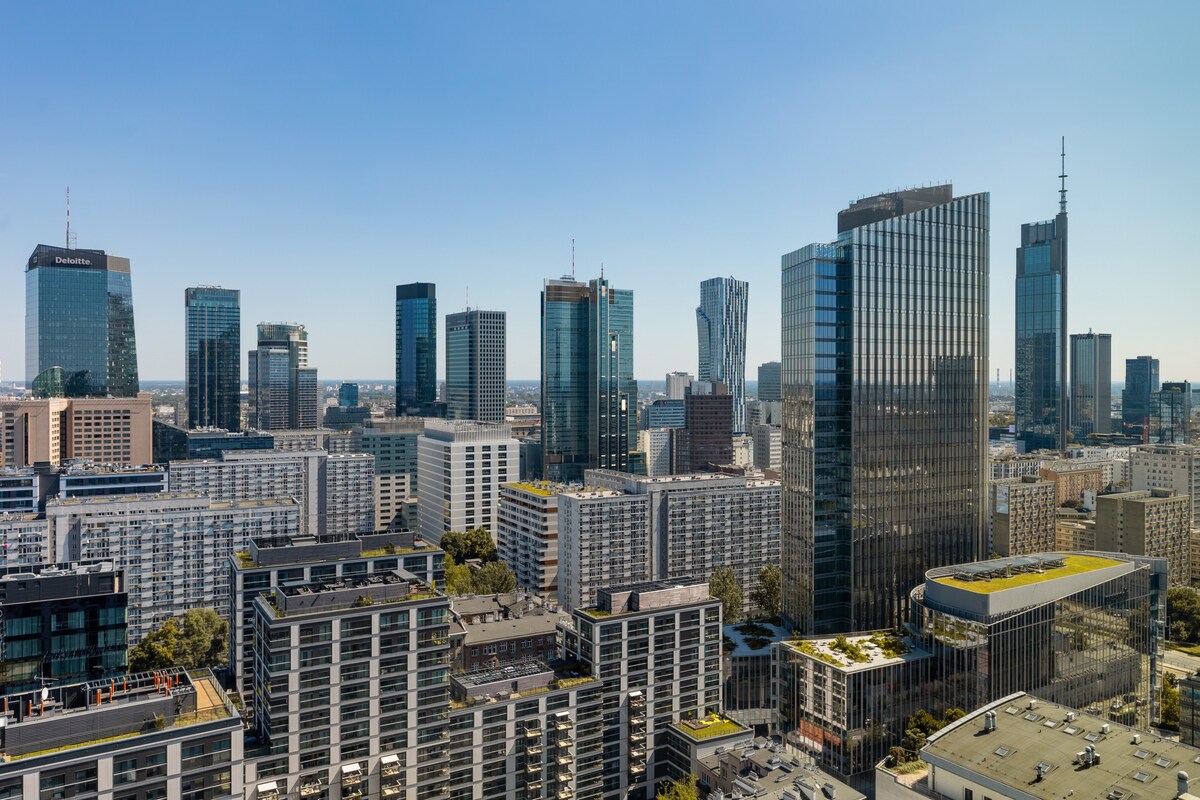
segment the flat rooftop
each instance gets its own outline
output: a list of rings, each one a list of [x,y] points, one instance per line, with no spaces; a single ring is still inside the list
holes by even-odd
[[[795,639],[782,641],[782,646],[816,659],[845,672],[855,672],[908,661],[913,661],[932,657],[932,652],[922,647],[913,637],[898,637],[887,631],[839,637]]]
[[[1120,561],[1097,556],[1069,554],[1038,554],[997,559],[945,568],[953,573],[930,578],[936,582],[968,591],[984,594],[1031,585],[1121,565]]]

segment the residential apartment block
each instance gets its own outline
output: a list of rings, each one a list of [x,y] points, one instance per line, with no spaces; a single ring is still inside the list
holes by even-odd
[[[494,534],[497,528],[497,510],[501,485],[518,480],[520,467],[519,444],[512,436],[508,424],[458,420],[431,420],[427,421],[424,432],[418,439],[418,496],[419,530],[425,540],[438,544],[444,533],[484,527]]]
[[[1172,489],[1153,489],[1102,495],[1097,498],[1095,524],[1096,548],[1105,551],[1125,553],[1132,555],[1160,557],[1167,560],[1171,585],[1190,585],[1192,573],[1190,519],[1192,505],[1190,496],[1176,494]]]
[[[1043,481],[1031,476],[1022,478],[989,482],[992,552],[1002,556],[1010,556],[1051,551],[1056,548],[1055,527],[1057,521],[1056,484],[1050,481]]]
[[[512,569],[520,586],[545,597],[556,598],[558,591],[559,540],[558,527],[558,495],[571,489],[563,485],[540,482],[506,483],[500,487],[495,534],[498,558]]]

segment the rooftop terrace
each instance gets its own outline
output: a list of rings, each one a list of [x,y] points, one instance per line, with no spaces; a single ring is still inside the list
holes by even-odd
[[[1043,554],[997,559],[945,568],[950,574],[932,577],[935,582],[977,593],[990,593],[1039,583],[1119,565],[1119,561],[1097,556],[1065,554]]]

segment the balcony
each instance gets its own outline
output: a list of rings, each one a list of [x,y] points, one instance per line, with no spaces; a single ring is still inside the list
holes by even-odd
[[[572,756],[568,753],[562,753],[557,756],[556,763],[561,766],[565,766],[569,767],[573,760]]]
[[[531,775],[540,773],[542,768],[542,764],[535,762],[528,762],[525,766],[525,771],[527,775]]]
[[[629,768],[631,776],[639,776],[645,773],[646,769],[645,763],[641,762],[631,762]]]
[[[537,738],[541,736],[541,732],[540,728],[531,728],[533,727],[524,729],[523,735],[527,738]]]
[[[557,731],[563,731],[570,730],[572,726],[572,723],[569,717],[565,715],[556,715],[554,719],[554,726]]]
[[[644,742],[646,739],[646,735],[644,728],[640,730],[631,730],[629,734],[630,740]]]
[[[646,755],[646,751],[644,746],[631,745],[630,754],[631,759],[644,759]]]
[[[539,757],[543,751],[543,747],[539,741],[535,743],[527,746],[525,752],[528,757]]]
[[[360,764],[355,763],[342,766],[341,771],[341,782],[343,791],[356,789],[362,784],[362,772]]]
[[[394,755],[388,755],[381,758],[380,763],[380,772],[381,776],[386,777],[395,776],[401,774],[401,768],[398,756]]]
[[[277,800],[280,794],[279,790],[278,783],[273,781],[258,784],[257,791],[257,796],[258,800]]]
[[[569,800],[573,797],[573,793],[570,787],[561,787],[555,796],[560,800]]]
[[[324,784],[318,779],[308,779],[301,782],[299,789],[299,793],[300,797],[312,797],[322,793],[324,790]]]
[[[628,696],[628,701],[631,709],[644,709],[646,701],[644,695],[640,692],[631,692]]]

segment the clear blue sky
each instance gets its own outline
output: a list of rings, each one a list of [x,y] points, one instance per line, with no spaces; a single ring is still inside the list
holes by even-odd
[[[62,242],[64,190],[70,184],[77,244],[131,258],[141,377],[183,378],[183,288],[209,283],[242,289],[245,350],[258,320],[297,320],[310,328],[311,358],[324,380],[393,375],[394,284],[436,281],[442,314],[470,305],[508,311],[510,378],[538,378],[538,296],[542,280],[569,271],[571,237],[576,237],[578,276],[595,277],[602,261],[614,286],[636,290],[636,374],[644,379],[696,366],[695,308],[704,278],[727,274],[750,281],[749,378],[758,363],[779,357],[779,256],[805,244],[834,238],[836,211],[860,195],[952,178],[957,193],[992,192],[991,372],[1012,367],[1014,254],[1021,222],[1049,218],[1057,211],[1058,136],[1067,135],[1071,225],[1070,329],[1113,333],[1114,379],[1123,378],[1122,359],[1147,352],[1161,358],[1163,379],[1200,378],[1196,222],[1200,128],[1200,3],[700,3],[696,2],[73,4],[11,2],[5,5],[0,35],[0,359],[6,381],[24,376],[24,263],[35,244]]]

